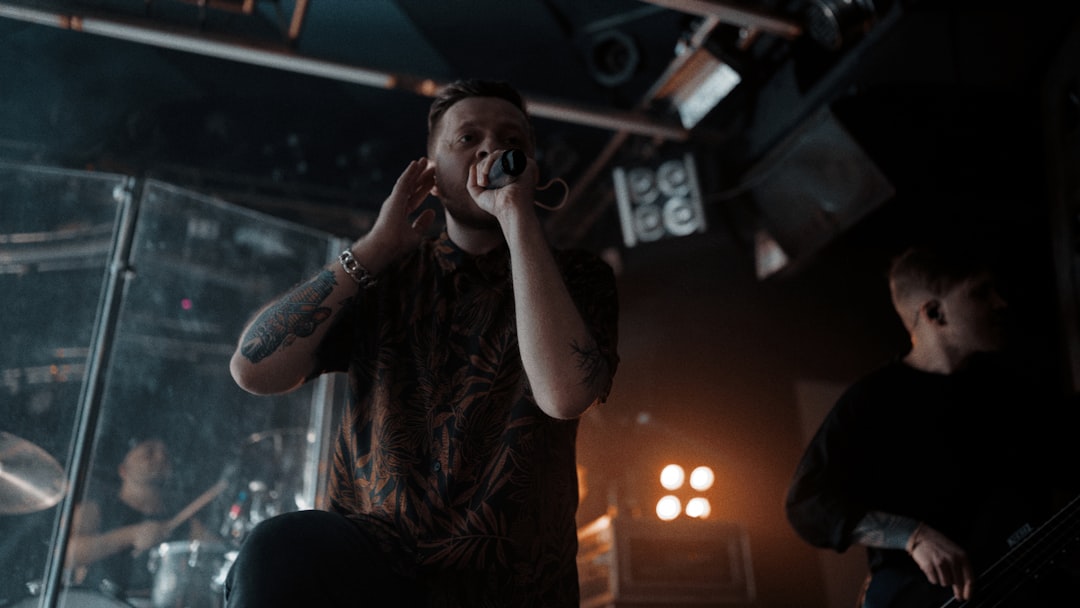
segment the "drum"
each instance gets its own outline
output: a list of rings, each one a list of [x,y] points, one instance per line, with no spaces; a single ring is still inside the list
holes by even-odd
[[[150,555],[149,568],[154,577],[151,593],[151,603],[154,608],[220,608],[223,604],[221,587],[218,581],[223,568],[227,570],[229,549],[224,544],[195,541],[177,541],[164,543],[153,549]]]
[[[238,554],[238,550],[231,550],[225,553],[223,562],[211,582],[211,589],[220,596],[224,594],[225,587],[228,574]]]
[[[131,608],[132,605],[93,589],[73,588],[67,588],[60,591],[57,603],[57,608]],[[4,605],[10,608],[37,608],[43,598],[35,596],[26,598]]]

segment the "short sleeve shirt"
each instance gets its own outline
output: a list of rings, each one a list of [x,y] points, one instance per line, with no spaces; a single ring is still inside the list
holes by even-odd
[[[578,602],[575,512],[578,500],[575,461],[576,420],[558,420],[545,415],[535,403],[519,354],[508,248],[473,257],[458,247],[444,234],[425,242],[416,252],[380,274],[378,285],[362,292],[322,348],[323,370],[348,370],[351,391],[336,447],[329,492],[331,509],[360,521],[400,548],[407,559],[400,567],[421,576],[443,577],[446,596],[434,605],[576,606]],[[612,269],[590,253],[556,252],[557,262],[569,291],[612,372],[616,367],[617,297]],[[469,581],[468,590],[456,589],[453,581]],[[606,399],[611,381],[598,397]]]

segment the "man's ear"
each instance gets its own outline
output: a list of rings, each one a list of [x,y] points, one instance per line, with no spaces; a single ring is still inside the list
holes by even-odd
[[[941,308],[941,301],[934,299],[923,304],[922,308],[925,315],[929,320],[940,325],[945,323],[945,319],[944,314]]]
[[[433,185],[429,192],[431,196],[441,199],[441,195],[440,191],[438,187],[438,183],[437,172],[433,177]]]

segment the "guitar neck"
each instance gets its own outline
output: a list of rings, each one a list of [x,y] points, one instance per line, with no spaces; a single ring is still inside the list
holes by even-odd
[[[1050,565],[1080,539],[1080,496],[1077,496],[1048,520],[1021,540],[996,562],[977,577],[975,585],[975,596],[970,600],[964,602],[953,597],[940,608],[987,608],[998,605],[1002,600],[1021,586],[1035,577],[1045,568]]]

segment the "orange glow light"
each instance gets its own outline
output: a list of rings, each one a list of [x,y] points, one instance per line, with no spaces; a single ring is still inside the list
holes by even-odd
[[[688,502],[686,508],[686,513],[689,517],[701,519],[707,519],[711,512],[711,506],[707,498],[700,497],[695,497]]]
[[[692,488],[698,491],[704,491],[712,487],[715,480],[715,476],[713,471],[710,467],[704,466],[699,466],[691,472],[689,484]]]
[[[680,515],[682,509],[680,500],[676,496],[668,495],[660,499],[657,504],[656,509],[657,516],[664,521],[672,521]]]
[[[665,489],[673,491],[681,487],[685,480],[685,471],[681,466],[674,464],[670,464],[665,466],[660,475],[660,483]]]

